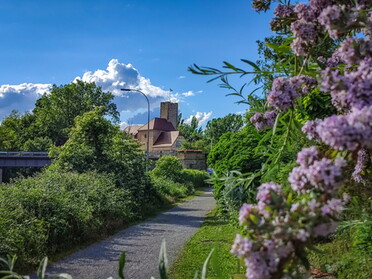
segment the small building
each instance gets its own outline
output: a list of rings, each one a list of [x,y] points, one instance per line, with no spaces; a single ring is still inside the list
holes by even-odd
[[[153,118],[150,122],[143,125],[139,125],[127,126],[124,131],[139,141],[143,150],[146,150],[147,140],[147,135],[149,135],[149,152],[157,154],[157,153],[162,154],[163,153],[168,154],[176,152],[177,148],[181,147],[181,143],[184,139],[180,132],[176,130],[177,121],[178,113],[178,103],[162,102],[160,110],[160,118]]]
[[[161,156],[166,154],[175,156],[179,158],[184,168],[203,170],[206,170],[206,156],[204,152],[200,150],[178,150],[181,146],[182,142],[184,138],[180,132],[176,130],[178,113],[178,103],[162,102],[160,108],[160,117],[153,118],[150,122],[143,125],[137,125],[127,126],[125,129],[126,132],[141,143],[141,148],[146,151],[147,139],[147,135],[149,135],[149,151],[150,159],[155,160],[159,159]]]

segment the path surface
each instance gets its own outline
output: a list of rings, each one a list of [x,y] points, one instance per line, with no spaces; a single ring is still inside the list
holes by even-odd
[[[111,276],[116,279],[117,278],[118,260],[122,251],[126,251],[126,262],[125,273],[126,279],[150,279],[151,275],[158,279],[158,260],[161,242],[164,237],[166,239],[168,260],[171,265],[183,246],[198,229],[202,224],[206,214],[215,207],[215,202],[210,188],[205,193],[190,200],[148,221],[131,227],[120,232],[108,239],[88,247],[73,254],[65,259],[55,263],[47,268],[48,274],[69,273],[75,279],[105,279]]]

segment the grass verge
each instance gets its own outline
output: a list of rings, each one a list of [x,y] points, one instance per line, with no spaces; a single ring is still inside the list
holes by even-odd
[[[309,256],[311,265],[316,268],[324,272],[330,273],[336,276],[336,278],[343,279],[368,279],[372,278],[371,259],[372,254],[368,255],[365,250],[364,252],[354,248],[351,240],[347,238],[337,238],[329,243],[319,244],[315,247],[320,251],[315,252],[311,252]]]
[[[177,258],[175,262],[169,270],[169,277],[175,279],[189,279],[194,277],[196,270],[200,275],[204,262],[213,248],[214,250],[210,263],[208,266],[208,278],[231,278],[233,274],[244,273],[237,258],[230,253],[231,247],[236,234],[239,230],[225,220],[214,211],[212,211],[207,217],[203,225],[184,247],[182,251]]]

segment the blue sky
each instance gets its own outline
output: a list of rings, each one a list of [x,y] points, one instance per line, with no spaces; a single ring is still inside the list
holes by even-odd
[[[146,104],[143,96],[132,93],[122,96],[119,87],[137,87],[149,95],[153,109],[152,116],[157,116],[160,100],[178,100],[180,110],[185,118],[196,115],[205,121],[209,119],[245,110],[246,106],[233,104],[238,99],[231,97],[225,97],[226,91],[217,86],[218,82],[206,83],[207,78],[189,73],[186,68],[194,63],[203,66],[219,67],[224,60],[240,66],[239,59],[243,58],[257,60],[257,47],[255,41],[271,34],[269,28],[270,14],[258,14],[253,11],[250,1],[238,0],[163,0],[159,1],[143,0],[109,0],[103,1],[63,0],[35,1],[2,0],[0,8],[0,73],[0,115],[1,119],[14,108],[22,112],[33,108],[33,102],[47,90],[49,84],[68,84],[78,77],[86,81],[94,81],[104,89],[113,91],[117,96],[115,100],[121,112],[121,121],[136,124],[145,122]]]

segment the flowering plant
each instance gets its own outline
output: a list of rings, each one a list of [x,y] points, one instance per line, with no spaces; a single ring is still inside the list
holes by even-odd
[[[244,204],[239,212],[239,222],[244,227],[243,235],[237,235],[231,252],[243,259],[247,268],[246,277],[251,279],[268,278],[300,278],[298,267],[300,262],[308,269],[309,265],[306,258],[306,249],[312,245],[313,240],[320,236],[326,236],[335,231],[337,218],[349,198],[345,193],[342,199],[337,198],[338,191],[345,179],[343,169],[347,163],[342,156],[352,161],[357,156],[357,162],[353,175],[354,180],[362,183],[364,167],[371,161],[372,141],[372,43],[370,39],[372,27],[372,3],[368,1],[332,1],[310,0],[308,5],[303,3],[292,5],[288,3],[280,3],[275,10],[275,17],[271,24],[274,31],[289,29],[294,37],[291,47],[296,56],[305,56],[304,65],[310,60],[313,49],[326,34],[333,39],[342,41],[338,49],[327,59],[316,57],[323,69],[319,68],[318,83],[315,79],[300,74],[288,78],[280,77],[273,80],[272,89],[267,98],[267,104],[279,113],[295,107],[298,98],[309,93],[312,87],[320,85],[321,91],[331,95],[332,104],[337,108],[339,114],[306,122],[302,129],[308,138],[327,145],[339,155],[334,159],[322,157],[316,147],[305,148],[298,153],[297,160],[299,166],[294,168],[288,178],[293,192],[284,196],[281,186],[273,182],[263,183],[258,189],[256,205]],[[258,130],[267,126],[273,126],[260,114],[256,113],[250,120]],[[258,1],[253,1],[253,6],[259,11],[268,9],[271,1]],[[348,36],[361,31],[365,38],[359,38]],[[292,201],[293,193],[297,194],[298,203]]]
[[[309,0],[308,4],[300,3],[294,5],[287,1],[253,0],[253,7],[259,12],[268,10],[273,2],[279,2],[274,11],[274,17],[270,24],[273,30],[282,36],[278,45],[267,40],[266,46],[274,51],[271,55],[274,64],[265,69],[248,60],[241,60],[253,67],[253,72],[240,69],[226,62],[224,68],[229,68],[229,73],[211,68],[196,67],[189,69],[196,74],[215,75],[223,81],[223,87],[234,91],[229,95],[236,95],[244,98],[242,91],[234,89],[227,81],[227,76],[231,74],[254,74],[254,82],[264,81],[263,94],[266,100],[262,106],[262,99],[253,96],[254,91],[243,101],[250,105],[253,112],[249,120],[262,135],[261,143],[270,145],[264,150],[267,161],[258,172],[263,183],[257,190],[257,204],[243,204],[239,214],[239,222],[243,227],[242,234],[237,235],[231,251],[243,260],[247,268],[246,277],[254,279],[275,278],[298,278],[304,275],[297,269],[301,264],[309,268],[306,252],[318,237],[324,237],[335,231],[338,218],[348,200],[347,194],[340,198],[340,188],[347,180],[348,168],[354,165],[353,180],[362,183],[371,163],[372,143],[372,2],[368,0]],[[302,146],[319,145],[301,149],[297,156],[297,165],[290,173],[288,179],[291,188],[288,195],[279,184],[269,181],[275,178],[274,172],[278,170],[284,152],[291,144],[300,142]],[[309,107],[323,107],[323,111],[310,114]],[[318,98],[318,102],[312,103],[312,98]],[[328,110],[328,102],[334,107]],[[251,175],[257,177],[257,173]]]

